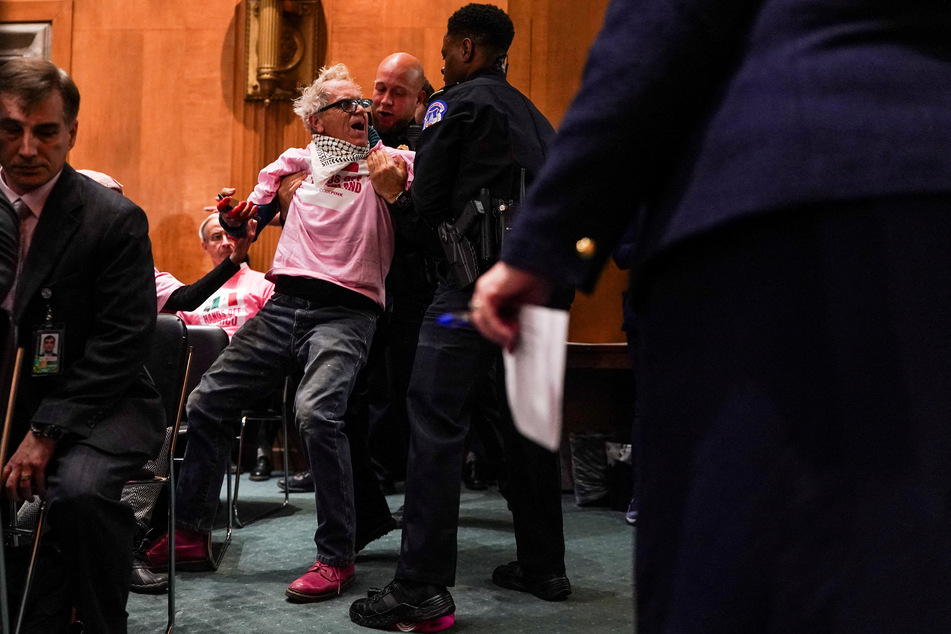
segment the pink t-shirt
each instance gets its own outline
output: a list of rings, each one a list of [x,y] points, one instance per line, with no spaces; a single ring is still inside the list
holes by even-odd
[[[391,264],[394,246],[394,229],[385,201],[375,194],[370,181],[366,160],[347,164],[323,182],[317,184],[309,174],[297,190],[290,205],[282,234],[267,278],[274,282],[278,275],[284,275],[324,280],[367,296],[383,307],[385,302],[384,281]],[[276,194],[282,177],[301,171],[315,172],[310,167],[310,147],[288,149],[274,162],[260,172],[258,184],[249,198],[251,203],[262,204],[270,202]],[[379,143],[374,150],[385,150],[406,160],[408,174],[407,188],[413,177],[414,152],[385,148]]]
[[[247,264],[242,264],[240,269],[218,289],[195,311],[181,311],[177,313],[187,325],[211,325],[218,326],[225,330],[230,339],[239,328],[259,311],[271,296],[274,290],[274,284],[266,279],[264,274],[249,268]],[[158,278],[156,283],[158,291]]]
[[[186,286],[169,273],[160,271],[154,267],[155,282],[157,299],[157,311],[161,312],[170,295],[177,289]]]

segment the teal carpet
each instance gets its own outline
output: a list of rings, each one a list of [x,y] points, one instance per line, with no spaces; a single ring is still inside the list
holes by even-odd
[[[624,522],[623,512],[577,507],[571,494],[563,497],[567,553],[566,563],[573,594],[564,602],[548,603],[527,594],[502,589],[490,582],[494,566],[516,559],[511,519],[503,499],[495,488],[481,493],[463,489],[460,514],[459,551],[456,586],[450,589],[456,605],[456,624],[449,632],[510,633],[633,632],[632,545],[634,530]],[[397,530],[371,544],[356,557],[356,579],[338,598],[313,604],[292,604],[285,599],[283,590],[313,563],[316,553],[312,537],[317,522],[313,494],[291,494],[291,505],[280,513],[234,530],[232,542],[217,572],[177,574],[176,631],[207,634],[321,632],[370,632],[349,622],[349,605],[373,586],[383,586],[394,577],[401,536]],[[165,631],[167,596],[129,595],[129,633],[134,634]],[[240,512],[246,518],[280,503],[283,497],[274,480],[261,483],[250,482],[242,475]],[[402,504],[402,494],[387,497],[393,511]],[[224,529],[215,531],[214,541],[224,540]]]

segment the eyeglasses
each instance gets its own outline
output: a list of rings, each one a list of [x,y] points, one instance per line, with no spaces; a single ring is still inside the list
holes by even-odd
[[[347,99],[342,99],[321,108],[316,112],[320,113],[335,107],[339,108],[348,114],[355,114],[360,107],[368,109],[372,106],[372,99],[359,99],[349,98]]]

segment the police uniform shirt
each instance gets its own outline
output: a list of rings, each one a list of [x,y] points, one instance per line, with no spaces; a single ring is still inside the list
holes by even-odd
[[[465,82],[447,87],[434,95],[425,117],[415,164],[416,178],[411,190],[416,213],[433,227],[459,213],[467,201],[477,197],[481,188],[488,188],[494,198],[517,199],[519,195],[520,168],[526,169],[526,184],[530,182],[544,161],[555,134],[553,127],[530,100],[509,84],[501,71],[488,70]]]

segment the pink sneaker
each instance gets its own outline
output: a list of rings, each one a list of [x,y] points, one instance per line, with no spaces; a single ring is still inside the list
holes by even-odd
[[[302,576],[292,583],[285,591],[285,595],[294,602],[313,602],[332,598],[340,594],[342,588],[350,584],[355,578],[354,563],[343,566],[331,566],[318,561]]]

